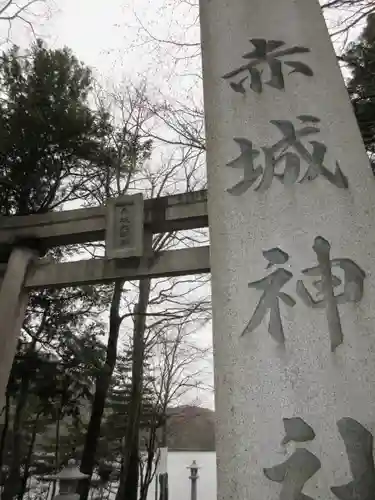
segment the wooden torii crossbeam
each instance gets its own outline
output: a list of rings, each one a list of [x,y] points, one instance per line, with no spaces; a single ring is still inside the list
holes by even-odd
[[[139,195],[122,197],[112,200],[105,206],[26,216],[0,217],[0,274],[3,278],[0,293],[0,406],[3,406],[5,390],[17,345],[17,341],[27,304],[28,293],[31,289],[54,288],[112,282],[118,279],[134,280],[148,277],[152,278],[207,273],[210,269],[208,246],[164,251],[150,257],[143,249],[143,235],[187,230],[208,227],[207,202],[207,192],[203,190],[194,192],[145,200]],[[39,257],[35,247],[42,253],[53,247],[96,242],[106,241],[106,257],[62,263],[54,263]]]

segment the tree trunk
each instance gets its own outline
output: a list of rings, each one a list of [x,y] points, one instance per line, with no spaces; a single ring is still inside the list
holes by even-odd
[[[10,420],[10,399],[9,390],[7,390],[5,398],[4,417],[4,422],[1,434],[0,443],[0,486],[2,483],[2,468],[4,464],[6,448],[6,440],[8,432]]]
[[[18,495],[21,477],[20,478],[21,455],[22,431],[23,411],[26,405],[29,391],[29,379],[27,375],[22,378],[19,398],[15,413],[13,424],[13,436],[11,454],[11,461],[9,473],[5,482],[1,500],[10,500]]]
[[[60,437],[61,421],[63,417],[63,406],[64,392],[61,398],[60,405],[57,411],[56,417],[55,436],[55,474],[58,474],[59,470],[60,462],[59,456],[60,442]],[[57,485],[57,481],[52,481],[52,489],[51,498],[53,499],[56,493]]]
[[[155,476],[156,471],[154,465],[155,450],[156,436],[157,429],[153,422],[149,431],[149,436],[147,448],[147,459],[145,468],[144,472],[143,483],[140,488],[139,500],[147,500],[149,487],[152,481]]]
[[[38,425],[41,412],[38,412],[35,419],[33,429],[29,446],[26,458],[24,465],[24,470],[18,495],[18,500],[22,500],[25,493],[26,492],[27,482],[30,476],[29,471],[32,459],[34,447],[38,429]]]
[[[4,488],[2,493],[1,500],[10,500],[18,495],[19,490],[21,486],[21,470],[22,455],[21,448],[23,440],[23,414],[28,401],[30,382],[30,374],[27,373],[22,376],[20,387],[19,395],[13,420],[12,435],[11,457],[11,461],[8,475],[4,483]],[[32,354],[35,350],[37,342],[36,337],[32,342],[27,352],[27,355]]]
[[[132,377],[131,398],[129,409],[128,421],[126,430],[124,452],[121,470],[120,482],[115,500],[137,500],[139,471],[139,432],[143,386],[144,350],[144,338],[146,326],[146,314],[149,302],[151,279],[148,278],[140,280],[138,302],[135,308],[134,315],[133,345],[132,368]]]
[[[90,476],[87,480],[81,481],[77,491],[80,495],[80,500],[87,500],[90,487],[90,479],[94,470],[97,445],[100,436],[101,424],[107,395],[117,358],[117,348],[120,325],[121,325],[120,310],[121,295],[123,290],[124,280],[115,283],[110,309],[109,330],[109,335],[107,347],[105,364],[97,376],[95,384],[95,393],[91,411],[91,415],[87,430],[80,468],[81,472]]]
[[[137,428],[133,443],[129,459],[129,463],[127,473],[125,480],[124,487],[125,496],[126,500],[137,500],[138,496],[139,472],[139,447],[138,445],[139,431]]]

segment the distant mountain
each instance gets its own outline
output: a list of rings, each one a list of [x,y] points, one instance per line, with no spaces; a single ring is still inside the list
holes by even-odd
[[[215,413],[209,409],[196,406],[181,406],[167,409],[168,420],[167,418],[167,442],[169,450],[215,451]]]
[[[209,409],[196,406],[185,405],[167,409],[167,444],[170,451],[215,451],[215,412]],[[44,429],[43,433],[37,435],[36,444],[36,450],[50,451],[51,445],[53,449],[54,438],[56,430],[54,424],[48,425],[48,422]],[[69,416],[68,418],[63,419],[60,428],[61,439],[65,441],[71,431],[71,420]],[[90,412],[86,400],[82,406],[82,413],[87,421],[89,418]],[[78,451],[81,447],[81,444],[77,442],[76,446]],[[2,429],[2,420],[0,416],[0,433]],[[160,438],[162,429],[159,429],[158,433]],[[141,437],[141,449],[143,443]],[[142,435],[144,431],[140,431]]]

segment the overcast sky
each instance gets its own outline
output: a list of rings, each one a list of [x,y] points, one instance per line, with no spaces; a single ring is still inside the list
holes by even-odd
[[[42,36],[51,47],[60,47],[65,45],[71,48],[78,58],[93,68],[97,77],[108,85],[115,83],[126,82],[136,84],[146,79],[148,87],[154,95],[183,100],[193,98],[198,103],[202,100],[201,84],[199,76],[200,70],[199,48],[193,45],[181,50],[177,44],[185,42],[193,44],[199,41],[199,28],[197,20],[197,10],[184,3],[171,0],[56,0],[51,9],[51,17],[42,24],[36,19],[35,23],[37,34]],[[32,39],[32,35],[17,24],[12,31],[12,40],[26,47]],[[213,394],[207,393],[198,395],[205,406],[213,406]],[[211,330],[208,326],[201,334],[210,343]],[[155,39],[173,40],[173,44],[158,43]],[[6,28],[3,24],[3,30],[0,34],[4,35]]]
[[[50,15],[47,19],[41,5],[35,17],[28,17],[33,23],[36,34],[45,40],[50,48],[69,47],[78,58],[94,69],[95,76],[103,83],[109,85],[125,82],[135,84],[147,80],[149,89],[156,95],[181,96],[184,92],[184,84],[179,79],[174,62],[163,61],[163,50],[154,50],[157,44],[145,44],[145,32],[140,31],[141,27],[140,23],[144,23],[156,33],[162,32],[165,36],[172,27],[168,27],[169,20],[180,16],[179,12],[173,14],[168,5],[168,0],[134,0],[135,11],[131,2],[124,0],[46,0],[50,8]],[[24,48],[28,47],[35,39],[29,27],[21,22],[13,23],[10,33],[6,22],[0,21],[0,43],[9,36],[10,40]],[[182,402],[187,403],[195,402],[204,406],[213,407],[213,391],[192,390]],[[209,325],[195,335],[197,345],[204,347],[211,345],[211,329]],[[200,363],[200,368],[207,372],[202,382],[212,386],[212,362],[209,358],[206,363]],[[0,8],[5,4],[6,0],[0,0]],[[123,324],[123,332],[131,325]],[[18,4],[23,5],[27,0],[20,0]],[[186,20],[190,17],[185,13],[182,17]],[[188,371],[195,371],[197,367],[193,366]],[[194,36],[200,33],[197,26]],[[7,48],[4,42],[1,49]],[[201,89],[197,89],[198,96]]]
[[[55,0],[58,5],[53,10],[52,18],[39,30],[52,46],[68,45],[82,61],[96,69],[97,75],[111,81],[130,81],[134,83],[147,79],[149,87],[174,95],[178,86],[178,98],[186,91],[184,83],[178,78],[185,68],[188,73],[192,67],[191,60],[184,64],[180,61],[177,68],[173,59],[167,55],[175,52],[175,47],[162,45],[158,48],[156,43],[146,43],[150,38],[149,34],[165,39],[172,38],[179,41],[199,41],[199,27],[196,21],[196,10],[182,4],[176,6],[176,0]],[[200,63],[197,57],[194,66],[199,68]],[[143,25],[149,32],[142,29]]]

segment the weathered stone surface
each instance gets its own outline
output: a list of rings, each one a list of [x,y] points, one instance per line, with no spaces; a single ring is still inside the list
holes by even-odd
[[[31,238],[40,240],[45,249],[56,246],[105,240],[107,207],[98,207],[23,216],[0,217],[0,262],[7,262],[13,244],[20,239]],[[207,205],[207,195],[206,190],[144,200],[144,223],[153,233],[193,229],[208,226]]]
[[[210,225],[214,344],[215,362],[218,474],[218,499],[223,500],[252,500],[300,499],[302,494],[318,500],[333,497],[330,488],[355,483],[365,496],[374,479],[369,456],[361,459],[365,481],[353,476],[337,424],[351,418],[373,435],[375,427],[375,248],[372,228],[375,217],[375,182],[317,0],[201,0],[201,16],[208,169],[208,209]],[[315,435],[314,439],[301,444],[292,440],[286,445],[280,445],[285,435],[283,420],[298,417],[308,423]],[[321,461],[321,468],[314,473],[300,469],[300,461],[289,460],[302,447]],[[296,481],[280,477],[281,485],[265,476],[263,471],[285,462]],[[340,498],[354,491],[350,486],[332,490]]]
[[[144,212],[144,207],[142,194],[135,194],[137,195],[122,196],[118,198],[111,199],[107,202],[106,251],[106,258],[113,259],[136,257],[141,257],[143,253]]]
[[[130,258],[126,259],[96,259],[59,263],[46,263],[42,260],[31,266],[24,283],[25,289],[32,289],[53,287],[60,288],[85,284],[110,283],[117,279],[122,278],[129,280],[135,280],[147,277],[155,278],[160,277],[187,275],[206,273],[210,271],[209,246],[167,251],[160,252],[150,259],[139,260]]]
[[[0,408],[3,408],[5,400],[5,391],[17,346],[17,343],[23,321],[28,299],[28,293],[23,287],[27,269],[30,263],[36,256],[35,251],[25,248],[15,248],[10,257],[5,275],[1,285],[0,294],[0,400]]]

